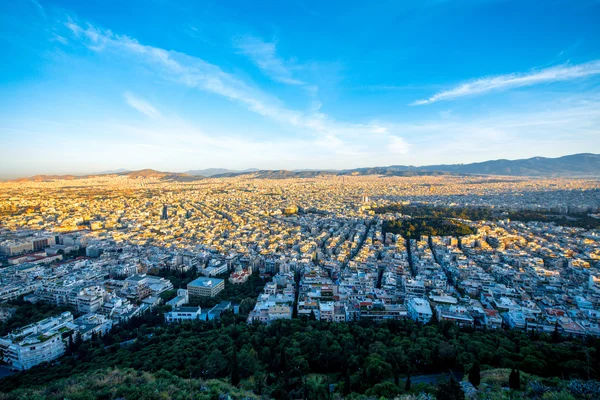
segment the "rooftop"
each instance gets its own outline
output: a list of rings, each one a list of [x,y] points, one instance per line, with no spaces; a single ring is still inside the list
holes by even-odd
[[[201,287],[211,288],[216,286],[222,282],[223,282],[223,279],[213,278],[199,277],[193,281],[188,284],[188,286],[192,286]]]

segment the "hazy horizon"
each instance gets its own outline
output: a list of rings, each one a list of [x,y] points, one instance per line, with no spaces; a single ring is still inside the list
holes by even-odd
[[[549,157],[535,156],[522,159],[500,159],[475,161],[471,163],[441,164],[437,164],[403,165],[399,164],[391,165],[364,165],[341,169],[329,168],[268,168],[248,167],[236,169],[223,167],[191,168],[176,171],[168,170],[163,170],[151,167],[143,167],[134,169],[120,168],[116,168],[100,171],[90,171],[86,172],[76,171],[70,171],[58,174],[52,173],[41,172],[29,175],[4,175],[0,173],[0,180],[7,180],[25,178],[41,175],[56,176],[76,176],[99,175],[126,173],[146,170],[150,170],[158,172],[183,174],[191,172],[211,170],[226,170],[227,172],[266,171],[286,170],[289,171],[335,171],[352,170],[366,168],[383,168],[396,166],[422,168],[437,165],[464,165],[473,164],[491,161],[519,161],[534,158],[548,158],[552,159],[585,154],[600,155],[593,153],[578,153],[576,154],[566,154],[555,157]]]

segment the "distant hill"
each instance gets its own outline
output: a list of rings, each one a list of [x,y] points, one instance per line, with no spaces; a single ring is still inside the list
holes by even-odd
[[[129,172],[130,170],[125,169],[121,168],[121,169],[112,170],[108,170],[95,173],[91,174],[94,175],[99,175],[116,174],[125,172]]]
[[[72,175],[35,175],[35,176],[23,178],[14,179],[14,181],[21,182],[27,181],[40,182],[54,180],[71,180],[79,178],[78,176]]]
[[[311,178],[328,175],[336,175],[340,172],[332,171],[300,171],[278,170],[257,170],[252,172],[232,172],[213,176],[213,178],[219,178],[241,176],[246,176],[258,179],[275,179],[298,178]]]
[[[168,181],[179,181],[183,182],[188,181],[194,181],[204,179],[202,176],[194,176],[181,173],[163,172],[150,169],[142,169],[144,170],[133,171],[129,171],[114,173],[100,174],[84,175],[80,176],[72,175],[38,175],[27,178],[22,178],[16,179],[13,181],[22,182],[31,181],[38,182],[58,180],[72,180],[103,176],[126,176],[132,179],[154,178],[156,179]]]
[[[466,164],[419,166],[408,166],[396,165],[384,167],[371,167],[334,171],[330,170],[324,171],[313,170],[307,171],[298,170],[294,171],[281,170],[269,171],[258,171],[250,174],[240,173],[233,173],[217,175],[214,177],[222,177],[247,175],[260,179],[274,179],[312,177],[328,175],[346,175],[357,176],[369,175],[392,176],[415,176],[448,174],[459,175],[492,175],[515,176],[548,177],[600,177],[600,154],[583,153],[556,158],[534,157],[529,159],[511,160],[496,160]]]
[[[237,174],[253,172],[258,171],[258,169],[254,168],[247,169],[243,170],[231,170],[223,168],[209,168],[207,169],[186,171],[185,174],[194,176],[198,176],[211,177],[216,175],[231,174]]]
[[[84,176],[68,175],[38,175],[28,178],[21,178],[14,181],[31,181],[70,180],[103,175],[127,176],[133,179],[144,178],[154,178],[162,180],[193,181],[208,178],[221,178],[243,176],[250,178],[259,179],[311,178],[323,176],[364,176],[368,175],[391,176],[414,176],[450,174],[455,175],[494,175],[544,177],[600,177],[600,154],[583,153],[555,158],[535,157],[527,159],[509,160],[505,159],[466,164],[415,166],[408,166],[396,165],[384,167],[370,167],[341,170],[260,170],[254,168],[240,171],[217,168],[198,170],[192,170],[182,173],[163,172],[150,169],[134,171],[110,172],[106,174],[97,174]]]
[[[183,181],[193,181],[203,179],[203,177],[199,176],[192,176],[188,174],[180,173],[163,172],[150,169],[144,169],[142,170],[120,173],[116,175],[127,176],[132,179],[147,178],[153,178],[162,180]]]
[[[451,172],[465,174],[505,175],[514,176],[600,176],[600,154],[583,153],[555,158],[533,157],[534,158],[515,160],[496,160],[477,163],[450,165],[435,165],[422,167],[418,167],[417,170],[440,171]]]

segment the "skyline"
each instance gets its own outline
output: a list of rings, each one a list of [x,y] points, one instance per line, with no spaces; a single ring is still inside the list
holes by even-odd
[[[188,4],[165,1],[119,3],[107,2],[100,6],[75,2],[25,0],[1,5],[0,44],[9,62],[0,66],[0,135],[6,144],[0,160],[1,178],[46,174],[89,173],[120,168],[135,170],[146,168],[177,172],[207,168],[250,169],[348,169],[368,166],[448,164],[600,152],[600,28],[594,23],[600,15],[600,2],[582,1],[575,5],[564,1],[520,3],[508,1],[434,1],[372,6],[355,2],[322,5],[312,2],[247,4],[243,2]]]

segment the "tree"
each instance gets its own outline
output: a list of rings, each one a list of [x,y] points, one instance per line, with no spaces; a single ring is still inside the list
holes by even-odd
[[[349,395],[351,392],[351,384],[350,375],[348,369],[346,369],[344,373],[344,379],[343,394],[345,395]]]
[[[479,361],[475,361],[472,365],[469,372],[468,377],[469,382],[475,387],[478,388],[481,380],[480,368],[480,364]]]
[[[282,349],[280,359],[280,372],[284,372],[283,373],[287,372],[287,356],[285,351],[285,347],[283,348]]]
[[[443,382],[438,385],[436,391],[436,400],[464,400],[465,396],[463,391],[460,385],[451,373],[449,381]]]
[[[254,348],[250,347],[250,349],[244,348],[240,351],[238,363],[239,367],[239,373],[241,378],[246,378],[256,374],[259,370],[260,366],[259,367],[258,355]]]
[[[556,343],[559,342],[560,338],[559,328],[558,319],[555,323],[554,329],[552,333],[552,341]]]
[[[367,377],[368,382],[373,385],[380,382],[384,379],[390,376],[392,369],[391,365],[383,360],[381,356],[377,354],[372,354],[367,357],[365,364],[365,369]]]
[[[409,373],[406,380],[404,388],[405,391],[407,392],[411,390],[411,377],[410,373]]]
[[[374,386],[366,391],[366,396],[374,396],[378,398],[382,397],[385,398],[393,398],[400,394],[400,389],[396,385],[388,381],[384,381],[386,382],[379,383]]]
[[[399,376],[401,368],[406,362],[406,358],[403,349],[400,347],[392,347],[387,353],[389,361],[393,368],[394,378],[394,382],[396,386],[399,386]]]
[[[204,361],[206,375],[210,378],[222,377],[227,368],[227,360],[223,356],[223,355],[218,349],[214,349],[206,358],[205,363]]]
[[[233,354],[231,364],[232,362],[231,371],[231,384],[234,386],[238,386],[240,379],[239,369],[237,357],[237,351],[234,344],[233,349]]]
[[[242,315],[247,315],[252,311],[254,307],[256,302],[254,299],[250,298],[244,298],[240,304],[239,309],[239,313]]]
[[[520,390],[520,374],[517,369],[516,371],[513,367],[509,376],[509,388],[512,390]]]

